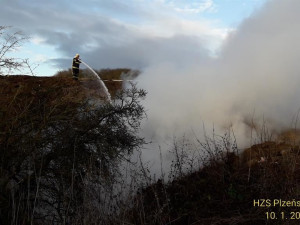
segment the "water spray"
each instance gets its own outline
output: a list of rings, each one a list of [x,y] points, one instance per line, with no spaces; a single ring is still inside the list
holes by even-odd
[[[100,77],[88,64],[81,60],[80,60],[92,73],[98,80],[104,91],[106,95],[109,102],[111,103],[111,96],[106,86]]]

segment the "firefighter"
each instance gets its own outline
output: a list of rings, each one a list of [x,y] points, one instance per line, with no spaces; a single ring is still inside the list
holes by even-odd
[[[72,70],[73,78],[74,80],[78,80],[79,72],[79,66],[81,62],[79,58],[79,54],[76,54],[74,58],[73,57]]]

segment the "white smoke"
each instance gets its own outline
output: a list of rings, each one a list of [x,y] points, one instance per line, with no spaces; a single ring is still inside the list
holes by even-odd
[[[271,128],[282,129],[290,126],[300,107],[300,46],[299,42],[300,38],[299,14],[300,0],[275,0],[267,3],[264,8],[244,21],[235,32],[230,34],[223,45],[217,58],[213,59],[208,56],[192,62],[187,62],[184,55],[177,56],[176,64],[167,59],[148,67],[138,78],[138,84],[149,92],[145,104],[148,111],[148,119],[143,126],[143,134],[151,138],[158,145],[175,134],[180,135],[193,129],[199,132],[200,137],[203,124],[208,128],[214,127],[219,131],[231,125],[237,137],[238,144],[243,147],[249,145],[249,128],[246,122],[253,119],[262,122],[263,120],[270,121]],[[152,158],[151,153],[145,151],[147,157]]]

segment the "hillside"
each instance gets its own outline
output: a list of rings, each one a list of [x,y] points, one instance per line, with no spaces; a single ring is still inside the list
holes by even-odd
[[[165,183],[160,180],[153,185],[140,189],[136,196],[135,201],[136,206],[127,212],[130,216],[130,222],[134,224],[161,224],[186,225],[190,224],[197,225],[213,224],[217,225],[232,225],[295,224],[299,224],[298,215],[300,204],[300,165],[299,130],[288,130],[283,132],[277,137],[277,141],[267,141],[244,150],[240,155],[235,152],[218,154],[197,171],[188,173],[169,182]],[[143,217],[137,217],[142,213]]]
[[[0,217],[0,224],[18,224],[22,225],[35,224],[83,224],[78,222],[91,217],[94,212],[86,202],[93,204],[99,196],[95,196],[118,170],[117,164],[145,142],[138,135],[139,124],[144,115],[144,109],[140,102],[147,94],[133,85],[125,89],[119,88],[107,86],[113,97],[112,102],[108,102],[97,79],[81,78],[76,82],[70,77],[55,76],[49,77],[14,76],[0,76]]]
[[[12,76],[0,76],[0,90],[2,95],[1,102],[2,104],[6,104],[15,98],[19,98],[23,99],[27,97],[38,97],[38,95],[47,92],[48,96],[49,103],[56,98],[65,98],[69,97],[72,103],[74,101],[80,101],[85,95],[94,93],[98,93],[98,96],[105,97],[101,95],[105,93],[100,94],[101,90],[98,90],[98,86],[97,83],[90,80],[86,80],[78,82],[74,81],[71,77],[45,77],[23,76],[19,76],[16,75]],[[71,93],[73,94],[76,93],[72,98]]]
[[[109,69],[95,70],[95,71],[104,82],[110,93],[112,97],[115,96],[116,92],[121,89],[122,89],[123,84],[123,80],[127,80],[131,81],[135,79],[140,73],[141,72],[137,70],[133,70],[126,68],[118,68],[116,69]],[[83,81],[91,79],[95,79],[92,74],[90,70],[86,69],[80,69],[80,72],[79,77],[81,81]],[[59,71],[54,77],[68,78],[72,77],[72,73],[70,69],[69,70]]]

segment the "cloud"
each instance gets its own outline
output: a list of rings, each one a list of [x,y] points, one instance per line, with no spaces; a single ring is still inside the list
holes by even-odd
[[[30,40],[33,44],[37,45],[41,44],[45,42],[45,39],[41,38],[42,37],[34,36],[36,37],[32,37]]]
[[[65,60],[66,57],[72,57],[75,53],[79,52],[83,58],[95,68],[112,67],[125,67],[142,68],[151,64],[160,59],[167,58],[171,60],[179,61],[181,55],[186,54],[191,50],[191,57],[186,57],[192,60],[202,54],[203,48],[216,49],[229,31],[225,28],[219,28],[207,21],[183,19],[174,12],[165,1],[131,0],[127,2],[112,0],[114,1],[103,0],[99,3],[98,1],[76,1],[72,4],[65,0],[61,1],[45,1],[29,0],[28,2],[14,1],[8,1],[0,10],[0,19],[3,24],[13,25],[17,28],[25,31],[28,35],[33,36],[32,43],[37,44],[45,44],[55,47],[57,57],[50,62],[57,62],[56,66],[61,69],[69,68],[70,63]],[[201,1],[197,3],[203,6],[208,3]],[[204,46],[196,50],[199,45]]]
[[[45,55],[39,54],[35,56],[33,60],[38,63],[42,63],[47,61],[49,57]]]
[[[188,1],[190,2],[179,0],[175,0],[177,1],[170,1],[169,4],[171,6],[177,11],[183,13],[196,13],[196,14],[205,12],[206,11],[210,12],[214,12],[217,10],[216,7],[215,2],[214,4],[213,0],[202,0]]]

